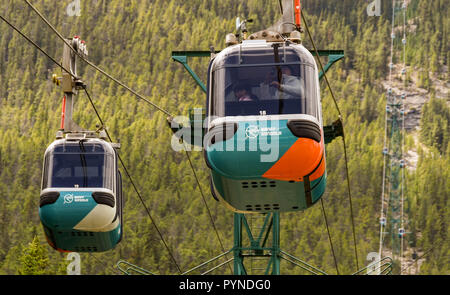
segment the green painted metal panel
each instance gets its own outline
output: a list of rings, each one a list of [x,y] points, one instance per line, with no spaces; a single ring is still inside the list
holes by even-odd
[[[188,57],[211,57],[212,51],[172,51],[172,59],[182,64],[191,76],[202,89],[205,93],[207,91],[206,86],[198,76],[191,68],[188,64]],[[343,50],[318,50],[318,55],[321,56],[328,56],[329,59],[327,64],[324,68],[324,72],[321,71],[319,74],[319,79],[321,80],[330,67],[336,62],[345,57]],[[308,50],[315,56],[317,56],[317,53],[313,50]],[[214,54],[220,53],[220,51],[214,51]]]
[[[276,210],[280,212],[289,211],[300,211],[308,208],[306,200],[303,182],[293,182],[273,180],[264,178],[241,180],[230,179],[222,176],[212,170],[212,176],[214,185],[221,198],[230,206],[232,210],[238,210],[248,212],[257,212],[261,213]],[[312,192],[312,200],[313,204],[317,202],[324,193],[326,185],[326,171],[324,176],[311,182]]]

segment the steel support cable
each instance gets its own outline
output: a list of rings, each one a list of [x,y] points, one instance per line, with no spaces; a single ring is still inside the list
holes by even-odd
[[[382,186],[381,202],[380,223],[380,236],[379,255],[379,259],[383,258],[382,257],[382,248],[384,227],[385,225],[382,221],[381,219],[385,216],[384,212],[385,194],[385,188],[386,168],[386,155],[383,150],[383,165]],[[386,148],[387,140],[387,131],[388,133],[387,126],[387,120],[388,120],[387,116],[387,112],[385,110],[385,127],[384,144],[383,149]]]
[[[28,5],[51,29],[77,56],[82,60],[95,69],[127,90],[136,96],[140,99],[146,102],[159,110],[170,117],[173,117],[171,113],[155,104],[144,97],[126,85],[122,82],[112,76],[88,60],[82,55],[77,52],[66,40],[52,24],[41,14],[39,10],[34,7],[28,0],[24,0]],[[223,249],[223,245],[219,236],[219,241]],[[215,224],[213,226],[216,231]],[[132,182],[132,183],[134,187],[134,183]],[[188,157],[190,162],[189,155]],[[202,195],[203,197],[203,191]],[[208,209],[209,212],[209,208]]]
[[[448,239],[445,239],[440,243],[436,245],[435,245],[426,251],[420,256],[417,257],[414,262],[412,262],[408,265],[400,270],[400,274],[401,273],[413,265],[414,263],[423,258],[430,253],[431,253],[432,250],[439,248],[447,242],[448,242]],[[442,228],[442,224],[445,222],[443,220],[440,225]]]
[[[185,153],[187,157],[190,166],[197,183],[198,186],[204,203],[212,225],[218,239],[218,240],[223,252],[226,252],[218,231],[217,229],[213,218],[209,207],[206,201],[206,197],[205,196],[199,179],[196,172],[195,167],[194,167],[189,154],[186,148],[186,145],[183,141],[183,144],[185,148]],[[233,273],[233,270],[232,270],[230,265],[228,265],[230,269],[231,273]],[[228,258],[226,254],[225,253],[225,257],[228,261]]]
[[[343,140],[344,154],[346,170],[346,175],[348,191],[349,202],[352,226],[352,230],[354,246],[354,249],[356,264],[357,269],[359,269],[358,255],[357,251],[356,236],[354,220],[353,209],[351,193],[350,188],[350,180],[349,175],[348,160],[346,144],[345,138],[343,133]]]
[[[137,97],[142,100],[169,116],[171,116],[170,112],[169,112],[156,104],[152,102],[119,80],[115,78],[103,70],[93,63],[88,60],[71,46],[57,29],[41,14],[39,10],[34,7],[28,0],[24,0],[33,11],[40,17],[43,22],[47,24],[56,35],[75,53],[78,57],[96,70],[102,74],[127,90],[133,94]]]
[[[387,177],[388,181],[387,186],[387,191],[386,195],[388,196],[386,206],[386,217],[385,215],[386,221],[386,226],[387,226],[389,218],[389,208],[393,202],[392,197],[391,199],[392,189],[392,185],[391,180],[393,176],[392,173],[391,165],[387,165],[387,166],[389,170],[389,176]],[[392,147],[391,142],[389,142],[388,145],[388,150],[390,151]],[[390,138],[393,136],[393,128],[390,129],[392,129],[391,131]],[[383,244],[384,242],[384,235],[383,237]],[[390,159],[389,162],[390,164]],[[387,234],[386,232],[385,235]]]
[[[105,264],[103,263],[105,262],[100,261],[97,257],[94,257],[96,256],[91,253],[93,252],[88,252],[89,256],[95,260],[101,265]],[[117,269],[116,269],[112,266],[107,266],[111,269],[114,270],[115,273],[118,273]]]
[[[426,251],[420,256],[419,256],[415,259],[413,259],[417,261],[412,262],[408,265],[400,270],[400,274],[401,273],[413,265],[414,263],[423,258],[430,253],[431,253],[432,250],[439,248],[443,245],[448,242],[448,238],[447,238],[443,240],[439,244],[435,245]],[[442,224],[445,222],[443,220],[440,225],[442,228]]]
[[[404,102],[396,104],[396,98],[393,94],[392,87],[392,78],[394,51],[394,40],[396,36],[395,32],[396,6],[400,1],[392,0],[392,19],[391,42],[391,49],[389,79],[389,84],[390,86],[388,98],[388,103],[391,102],[396,107],[401,107],[401,118],[402,123],[400,135],[401,135],[400,142],[400,151],[401,155],[400,159],[401,179],[400,190],[401,188],[400,207],[400,226],[399,230],[400,238],[400,260],[403,261],[404,236],[405,232],[404,225],[404,204],[405,166],[404,158],[405,152],[405,117]],[[402,26],[403,32],[403,37],[402,41],[403,47],[403,67],[401,71],[402,78],[405,88],[406,78],[406,11],[407,5],[404,0],[402,5],[403,15],[403,22]],[[402,93],[402,100],[405,99],[405,93]],[[380,238],[380,253],[381,251],[382,243]],[[391,162],[391,166],[394,164],[399,164],[396,162]],[[392,125],[393,129],[399,127]],[[392,131],[391,137],[392,139],[394,131]],[[387,209],[389,212],[389,203]],[[394,185],[391,182],[390,186]],[[404,232],[400,232],[401,229]],[[392,171],[391,176],[392,178]]]
[[[54,32],[58,36],[79,58],[98,71],[107,77],[126,89],[132,93],[140,99],[146,102],[156,108],[160,111],[170,116],[171,114],[157,105],[145,98],[129,87],[122,82],[113,77],[85,58],[74,49],[65,39],[48,21],[29,1],[25,0],[25,1],[39,16]],[[128,170],[121,159],[120,155],[117,155],[134,189],[141,201],[152,223],[155,227],[169,253],[179,272],[182,273],[181,269],[175,259],[163,237],[152,216],[142,197],[135,184]],[[69,73],[72,77],[77,78],[71,72],[66,69],[47,54],[28,38],[25,38],[29,41],[48,57],[65,71]],[[100,117],[98,112],[93,104],[91,99],[89,99],[100,121],[103,122]],[[111,141],[111,138],[107,130],[106,131],[107,135]],[[89,95],[85,86],[84,88],[89,98]],[[4,21],[11,25],[11,24],[2,17]],[[14,27],[13,27],[16,31],[20,32]],[[23,33],[20,34],[25,37]]]
[[[399,168],[401,168],[401,209],[400,224],[400,228],[404,230],[405,232],[404,225],[404,166]],[[402,119],[401,142],[401,161],[403,161],[404,157],[404,135],[405,137],[404,130],[404,104],[402,100],[402,106],[401,106],[403,111],[402,115]],[[400,264],[402,267],[403,261],[403,256],[404,238],[404,234],[406,233],[404,233],[400,235]],[[405,38],[405,26],[406,28],[405,19],[405,13],[404,11],[403,26],[403,38]],[[405,69],[405,56],[403,56],[403,62],[402,77],[403,75],[403,69]],[[403,45],[403,52],[405,49],[405,45]],[[400,275],[402,274],[400,269]]]
[[[331,249],[335,264],[335,267],[338,275],[340,274],[339,272],[338,265],[336,257],[334,250],[333,244],[330,232],[326,214],[323,202],[323,198],[320,198],[323,215],[326,226],[327,231],[330,244]]]
[[[402,144],[401,158],[403,165],[402,169],[401,184],[401,227],[405,232],[404,221],[404,197],[405,175],[406,163],[404,159],[405,137],[405,110],[404,103],[402,100]],[[407,22],[406,15],[406,11],[407,5],[404,0],[402,5],[403,13],[403,38],[402,42],[403,46],[403,65],[402,74],[404,83],[403,87],[405,87],[407,81],[406,78],[406,26]],[[404,234],[401,237],[401,248],[400,252],[401,262],[403,259],[404,235]],[[400,270],[400,274],[403,272]]]
[[[33,41],[27,36],[19,29],[11,23],[5,19],[1,14],[0,18],[24,38],[47,57],[64,71],[66,72],[74,78],[77,79],[79,78],[74,75],[70,71],[66,69],[52,57]],[[157,227],[156,224],[151,216],[149,211],[145,204],[132,179],[119,154],[118,157],[122,165],[134,188],[146,210],[152,222],[156,228],[164,244],[169,252],[177,267],[180,273],[183,273],[174,259],[172,254],[161,234],[161,233]],[[100,116],[87,91],[86,86],[84,88],[94,110],[102,125],[104,125],[103,121]],[[112,141],[107,130],[105,130],[110,141]]]
[[[132,177],[122,159],[118,153],[118,158],[124,170],[141,202],[149,217],[160,238],[168,252],[173,262],[176,266],[181,275],[182,271],[180,267],[176,261],[173,254],[165,240],[162,234],[150,212],[149,208],[146,205],[143,198],[138,189]],[[85,85],[83,88],[88,98],[90,103],[94,110],[102,126],[105,126],[103,121],[90,95]],[[113,141],[108,131],[105,128],[105,131],[110,141],[113,142]]]
[[[342,134],[343,144],[345,163],[347,184],[350,209],[350,215],[351,219],[354,248],[356,267],[357,271],[359,268],[359,263],[357,249],[356,238],[356,234],[354,220],[352,198],[351,193],[351,189],[349,175],[348,161],[346,144],[344,128],[342,128]],[[326,82],[334,103],[339,115],[339,118],[342,124],[342,114],[340,110],[335,96],[324,69],[322,62],[321,62],[317,48],[310,32],[308,24],[304,15],[303,10],[301,12],[301,16],[305,25],[306,30],[313,47],[316,54],[317,59]]]
[[[31,44],[48,58],[54,63],[57,65],[64,71],[73,77],[73,78],[77,79],[79,78],[72,74],[72,72],[66,69],[52,57],[38,45],[32,40],[27,36],[19,29],[7,20],[1,15],[0,14],[0,19],[2,20],[18,33]],[[89,253],[91,257],[93,257],[96,259],[92,254],[93,253]]]
[[[392,0],[392,15],[391,34],[390,57],[389,72],[388,81],[389,87],[391,87],[392,81],[393,59],[394,45],[394,38],[393,38],[395,31],[395,0]],[[387,208],[385,225],[381,224],[380,227],[380,241],[379,252],[380,260],[382,257],[382,251],[384,239],[384,228],[387,224],[387,218],[389,207],[389,203]],[[385,180],[386,176],[386,166],[384,161],[383,171],[382,190],[382,195],[381,214],[380,218],[383,218],[384,198],[384,193],[386,184]],[[385,142],[384,148],[386,148],[387,138],[387,132],[388,128],[387,127],[388,115],[386,109],[385,135],[384,144]],[[388,103],[391,98],[392,93],[388,91],[388,98],[387,96]],[[386,156],[384,154],[384,159]],[[388,151],[389,153],[389,148]]]
[[[24,0],[34,12],[35,11],[39,16],[52,30],[68,47],[84,61],[89,65],[107,77],[126,89],[135,95],[139,98],[150,104],[156,108],[170,117],[173,117],[171,113],[165,110],[148,100],[138,93],[110,75],[88,60],[74,49],[51,23],[27,0]],[[222,244],[220,237],[219,239],[221,246]],[[189,160],[190,161],[189,155],[187,155]],[[203,197],[203,191],[202,194]],[[195,170],[194,173],[195,175]],[[214,227],[215,229],[215,224]],[[208,209],[209,212],[209,208]]]
[[[316,54],[317,59],[324,77],[329,90],[340,118],[341,120],[342,115],[333,91],[330,84],[325,71],[322,63],[320,59],[318,51],[309,29],[308,22],[307,24],[306,19],[302,10],[301,14],[305,27],[314,50]]]
[[[188,159],[191,168],[193,172],[198,185],[204,202],[207,209],[208,214],[212,223],[213,228],[216,233],[217,236],[222,249],[225,253],[225,249],[217,229],[213,220],[212,215],[208,206],[202,189],[200,185],[200,182],[198,178],[187,150],[186,151],[186,155]],[[126,171],[127,175],[129,175],[120,157],[119,155],[119,158]],[[171,116],[171,114],[167,112],[163,112],[168,115]],[[132,182],[131,180],[133,187],[135,187],[133,180]],[[153,224],[155,224],[153,220],[151,217]],[[96,110],[97,116],[99,116],[97,111]],[[147,208],[146,207],[147,213],[149,212]],[[161,232],[157,229],[158,233],[160,233]],[[180,268],[177,266],[180,271],[181,272]],[[95,110],[95,106],[93,105],[93,106]],[[143,202],[144,206],[146,205]],[[163,240],[164,244],[167,244],[164,242]],[[160,236],[162,237],[161,233]],[[108,136],[109,138],[109,133]]]
[[[38,45],[13,24],[11,23],[1,15],[0,14],[0,19],[2,20],[18,33],[31,44],[48,58],[54,63],[57,65],[75,79],[79,78],[72,74],[72,72],[66,69],[58,62],[51,56]]]

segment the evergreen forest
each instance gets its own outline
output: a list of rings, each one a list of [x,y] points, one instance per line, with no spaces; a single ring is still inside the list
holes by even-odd
[[[328,177],[326,191],[322,198],[334,251],[333,255],[320,203],[305,211],[281,214],[281,249],[330,274],[352,274],[368,264],[367,254],[378,251],[380,242],[380,212],[383,177],[386,100],[391,50],[392,1],[382,1],[381,16],[368,16],[366,9],[371,0],[302,0],[302,6],[317,49],[343,49],[346,56],[326,73],[343,118],[358,261],[356,266],[343,141],[339,137],[326,146]],[[195,170],[195,176],[184,151],[176,152],[171,147],[172,134],[165,115],[80,60],[78,70],[111,137],[121,143],[120,154],[141,196],[137,195],[130,180],[122,169],[125,202],[123,240],[112,250],[100,253],[81,253],[81,274],[118,275],[117,262],[124,260],[157,274],[180,274],[174,260],[182,271],[187,271],[233,247],[233,212],[211,197],[208,170],[201,151],[188,152]],[[89,53],[88,59],[171,114],[186,116],[192,107],[205,107],[205,94],[182,66],[171,59],[171,51],[224,49],[226,33],[234,33],[236,17],[254,19],[248,26],[249,32],[255,32],[269,27],[281,17],[278,1],[237,0],[81,0],[80,16],[67,14],[67,7],[72,1],[34,0],[33,5],[66,37],[81,36],[86,42]],[[405,133],[404,205],[406,234],[402,258],[394,257],[393,274],[449,275],[450,244],[448,240],[450,220],[450,108],[448,63],[450,58],[450,6],[448,0],[407,0],[407,46],[403,56],[401,37],[395,40],[393,63],[399,65],[406,59],[406,78],[403,82],[396,71],[392,78],[401,88],[419,93],[421,103],[407,108],[410,126]],[[52,74],[61,75],[61,69],[5,23],[0,23],[0,275],[33,274],[66,275],[67,253],[56,252],[47,244],[38,213],[44,152],[60,127],[62,89],[52,82]],[[63,52],[63,43],[24,1],[1,0],[0,15],[15,25],[59,62]],[[75,105],[74,120],[86,129],[95,130],[100,123],[85,93],[80,91]],[[320,83],[324,123],[328,125],[337,120],[339,115],[325,80]],[[188,63],[204,82],[207,78],[208,58],[191,58]],[[281,274],[308,274],[293,264],[282,261]],[[232,268],[224,266],[214,270],[213,274],[232,274]],[[305,31],[301,37],[306,48],[313,48]],[[386,256],[390,256],[390,244],[388,234],[384,247]],[[393,25],[402,31],[402,15],[398,11],[398,21]],[[162,235],[173,256],[169,255],[160,235]]]

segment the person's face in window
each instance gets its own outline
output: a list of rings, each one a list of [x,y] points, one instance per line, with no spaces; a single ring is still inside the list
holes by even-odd
[[[291,70],[289,69],[291,68],[285,67],[282,69],[282,72],[284,75],[291,76],[292,74]]]
[[[252,101],[250,95],[246,89],[236,89],[235,91],[235,95],[239,102],[240,101]]]

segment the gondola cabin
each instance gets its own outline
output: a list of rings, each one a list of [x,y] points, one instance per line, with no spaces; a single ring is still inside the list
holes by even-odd
[[[203,146],[206,163],[211,170],[211,188],[214,196],[234,211],[242,213],[278,211],[282,212],[304,210],[316,203],[324,193],[326,182],[325,144],[322,118],[318,69],[314,57],[303,45],[287,41],[270,42],[266,40],[244,40],[243,42],[228,47],[219,53],[211,60],[208,73],[206,133]]]
[[[39,214],[48,243],[58,251],[99,252],[111,249],[122,239],[122,212],[123,204],[121,176],[117,166],[117,152],[110,143],[98,138],[75,137],[67,135],[66,138],[54,141],[47,149],[45,153]]]

